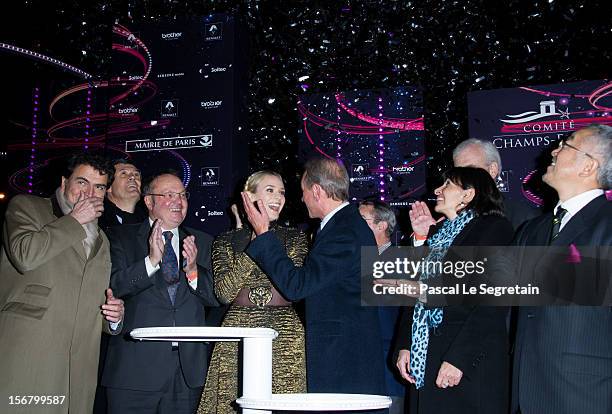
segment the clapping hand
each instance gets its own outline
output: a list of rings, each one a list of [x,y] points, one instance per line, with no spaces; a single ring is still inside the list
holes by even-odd
[[[191,235],[183,238],[183,248],[182,253],[183,259],[183,270],[185,274],[189,275],[193,272],[197,272],[197,265],[196,260],[198,251],[195,242],[195,236]]]
[[[161,224],[160,220],[156,220],[153,225],[149,238],[148,242],[149,246],[149,259],[153,267],[157,266],[161,261],[163,254],[165,245],[162,233]]]
[[[435,225],[436,221],[434,220],[430,211],[426,203],[421,201],[417,201],[412,204],[412,208],[409,212],[409,216],[412,228],[415,234],[422,235],[424,236],[428,234],[430,226]]]

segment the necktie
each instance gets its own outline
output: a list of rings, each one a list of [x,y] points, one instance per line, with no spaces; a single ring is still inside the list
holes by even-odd
[[[171,242],[173,235],[172,231],[165,231],[163,234],[165,241],[164,250],[160,267],[165,280],[168,285],[167,288],[170,299],[173,305],[175,300],[177,288],[178,288],[179,276],[178,261]]]
[[[553,223],[552,227],[550,240],[551,242],[556,239],[560,231],[561,223],[563,218],[567,212],[567,210],[561,207],[559,207],[556,213],[553,218]]]

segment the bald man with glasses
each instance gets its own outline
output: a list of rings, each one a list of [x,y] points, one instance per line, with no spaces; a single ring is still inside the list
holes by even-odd
[[[567,304],[562,306],[521,307],[519,311],[517,336],[514,355],[512,413],[531,414],[568,414],[572,413],[609,414],[612,410],[612,311],[607,306],[580,306]],[[557,192],[559,200],[553,211],[527,222],[517,234],[515,244],[522,246],[549,246],[585,254],[577,260],[562,263],[561,268],[551,274],[554,281],[572,280],[567,277],[575,275],[577,283],[569,293],[578,296],[598,270],[605,276],[610,274],[600,265],[609,266],[611,258],[609,252],[612,245],[612,203],[605,198],[604,190],[612,188],[612,127],[594,124],[573,133],[552,152],[552,161],[543,177],[543,181]],[[528,261],[522,268],[537,269],[546,259],[546,253]],[[585,252],[592,252],[597,248],[597,262]],[[592,262],[598,267],[588,267]]]
[[[126,225],[109,230],[112,264],[111,285],[126,303],[126,331],[141,327],[162,326],[205,326],[205,306],[218,306],[212,283],[210,247],[213,237],[182,225],[187,214],[189,197],[180,178],[173,172],[157,174],[143,190],[148,217],[142,224]],[[138,342],[126,337],[111,338],[102,381],[107,390],[109,413],[193,413],[199,401],[207,370],[207,344],[200,342]]]

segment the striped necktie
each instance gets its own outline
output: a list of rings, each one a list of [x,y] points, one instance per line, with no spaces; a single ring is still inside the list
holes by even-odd
[[[561,207],[559,207],[556,213],[553,218],[553,223],[551,233],[550,242],[551,242],[557,238],[559,233],[560,233],[561,224],[563,217],[567,214],[567,210]]]

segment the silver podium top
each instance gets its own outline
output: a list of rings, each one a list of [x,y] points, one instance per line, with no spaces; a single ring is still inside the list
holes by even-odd
[[[358,394],[318,393],[312,393],[308,394],[272,394],[270,398],[259,398],[241,397],[235,401],[244,409],[250,409],[272,411],[280,410],[283,411],[351,411],[381,409],[388,408],[392,403],[391,399],[387,396],[376,395]]]
[[[239,341],[246,338],[265,338],[274,339],[279,335],[275,330],[268,328],[218,327],[181,326],[183,327],[158,327],[138,328],[131,331],[130,334],[134,339],[157,341],[199,341],[203,342],[220,341]]]

